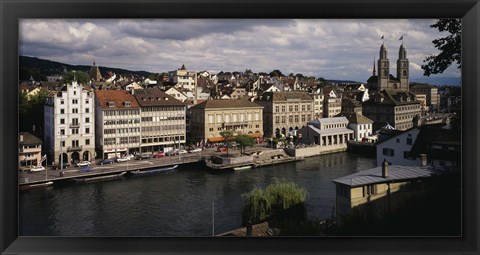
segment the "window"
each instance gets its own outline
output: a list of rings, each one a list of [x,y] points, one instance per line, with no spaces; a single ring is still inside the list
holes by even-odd
[[[72,104],[78,104],[78,99],[72,99]]]
[[[60,133],[62,136],[65,135],[65,129],[62,129],[61,128]]]
[[[389,148],[383,148],[383,155],[388,156],[394,156],[394,150]]]
[[[87,127],[85,130],[85,133],[88,134],[90,133],[90,128]]]
[[[275,106],[275,112],[279,112],[279,108],[280,110],[279,106]]]
[[[72,113],[75,113],[73,114],[78,113],[78,109],[77,108],[74,108],[72,109]]]
[[[61,118],[63,119],[60,119],[60,124],[65,124],[65,119]]]
[[[89,113],[89,108],[86,108],[85,111],[85,113]]]
[[[412,145],[412,138],[407,138],[407,142],[406,140],[407,144],[408,145]]]
[[[376,185],[367,185],[369,186],[364,186],[363,189],[363,195],[364,197],[368,195],[373,195],[377,194],[377,192]]]
[[[396,143],[399,143],[400,141],[401,140],[397,138],[396,141]]]
[[[64,100],[60,100],[60,104],[64,105],[62,104],[64,104]]]
[[[291,105],[289,105],[289,111],[292,112],[293,110],[293,106]]]
[[[60,109],[60,114],[64,114],[65,113],[65,109]]]
[[[74,129],[72,129],[72,134],[78,134],[79,132],[80,131],[76,128]]]
[[[85,141],[85,145],[90,145],[90,139],[86,139]]]
[[[86,118],[85,119],[85,123],[89,123],[89,117],[88,117]]]

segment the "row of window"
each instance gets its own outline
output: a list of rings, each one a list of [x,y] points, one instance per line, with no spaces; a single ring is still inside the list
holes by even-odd
[[[140,119],[120,119],[118,120],[108,120],[104,121],[104,125],[119,125],[134,124],[138,124],[140,123]]]
[[[185,116],[157,116],[155,117],[143,117],[141,118],[142,122],[157,122],[162,121],[179,120],[185,120]]]
[[[142,140],[142,144],[158,143],[165,142],[172,142],[185,140],[185,136],[162,136],[160,137],[143,137]]]
[[[183,130],[185,129],[185,125],[181,124],[179,125],[165,125],[157,126],[143,127],[141,128],[141,132],[145,132],[160,131]]]
[[[341,123],[339,124],[329,124],[323,125],[323,129],[333,129],[345,127],[348,125],[345,123]]]
[[[140,128],[139,127],[135,127],[133,128],[124,128],[108,129],[104,129],[104,134],[121,134],[132,133],[136,133],[140,132]]]
[[[279,123],[285,124],[286,122],[286,117],[288,116],[275,116],[275,124],[281,124]],[[299,115],[289,115],[288,118],[289,123],[298,123],[299,121]],[[309,115],[301,115],[301,122],[306,122],[307,120],[311,120],[311,114],[307,114]]]
[[[70,113],[74,114],[78,114],[79,112],[78,113],[78,108],[72,108],[72,112]],[[60,108],[60,114],[65,114],[65,110],[64,108]],[[90,113],[89,108],[85,108],[85,113]]]
[[[256,121],[260,121],[260,115],[259,111],[254,113],[249,113],[229,114],[216,114],[216,123],[218,124],[222,123],[239,122],[244,122],[245,120],[250,121],[254,120]],[[209,124],[213,124],[215,123],[214,114],[208,114],[207,116],[208,122]],[[201,121],[201,116],[197,115],[197,120]]]
[[[142,112],[161,112],[178,111],[185,111],[185,108],[182,106],[155,106],[153,107],[144,107],[142,108]]]
[[[109,138],[105,138],[104,141],[104,145],[112,145],[131,144],[138,144],[140,141],[140,137],[138,136],[132,136],[130,137]]]
[[[79,147],[79,140],[72,140],[71,143],[71,147]],[[66,141],[60,141],[60,146],[63,148],[67,147],[66,146]],[[85,145],[90,145],[90,139],[85,139]]]
[[[129,110],[108,110],[104,111],[104,116],[122,116],[135,115],[139,115],[140,113],[140,111],[138,110],[133,109]]]
[[[309,111],[311,110],[311,106],[310,104],[304,105],[306,104],[301,104],[299,107],[298,103],[297,105],[289,105],[288,107],[288,111],[290,112],[294,112],[292,111],[298,112],[300,107],[301,107],[301,111]],[[286,107],[285,105],[281,105],[283,106],[275,106],[275,112],[280,112],[280,107],[281,107],[281,112],[286,112]]]
[[[77,125],[79,124],[78,119],[79,118],[72,118],[72,124],[76,124]],[[84,124],[85,123],[90,123],[89,119],[90,121],[90,119],[91,118],[87,117],[86,116]],[[60,124],[65,124],[65,119],[63,118],[60,119]]]

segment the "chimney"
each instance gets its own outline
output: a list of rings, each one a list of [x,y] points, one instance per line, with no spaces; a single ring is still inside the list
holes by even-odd
[[[388,163],[385,158],[384,161],[382,164],[382,177],[384,178],[388,178]]]
[[[420,154],[421,162],[421,166],[427,166],[427,155],[425,154]]]
[[[23,142],[23,135],[20,135],[20,140],[19,138],[20,142]]]

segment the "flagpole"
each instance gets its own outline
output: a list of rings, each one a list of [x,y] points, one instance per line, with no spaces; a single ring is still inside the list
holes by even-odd
[[[47,168],[48,164],[48,160],[45,156],[45,163],[46,161],[45,168],[45,179],[47,182],[48,179],[48,177],[47,170],[48,172]],[[46,154],[45,155],[46,157]]]

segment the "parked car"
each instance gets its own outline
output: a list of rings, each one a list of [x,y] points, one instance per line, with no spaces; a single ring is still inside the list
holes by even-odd
[[[151,154],[147,153],[143,153],[139,155],[137,155],[136,159],[139,160],[149,159],[151,158]]]
[[[217,149],[218,152],[226,152],[227,151],[227,147],[225,146],[219,146]]]
[[[164,157],[167,155],[163,152],[162,151],[158,152],[152,155],[154,156],[151,157],[155,158],[159,158]]]
[[[44,167],[40,165],[38,166],[32,166],[34,167],[30,168],[30,172],[32,172],[45,171],[45,167]]]
[[[171,150],[167,152],[166,153],[167,156],[170,156],[177,155],[178,151],[178,149],[174,149],[172,150]]]
[[[88,161],[83,161],[76,164],[77,167],[81,167],[90,166],[91,163]]]
[[[179,149],[177,152],[177,154],[186,154],[189,152],[187,150],[183,149]]]
[[[108,164],[112,164],[115,162],[111,159],[105,159],[103,160],[98,162],[97,164],[100,165]]]
[[[203,150],[200,148],[195,148],[188,151],[191,153],[201,152]]]
[[[117,158],[119,157],[115,158],[116,163],[117,162],[125,162],[129,160],[130,160],[130,158],[126,156],[122,157]]]
[[[129,160],[131,160],[135,158],[135,156],[131,154],[130,154],[123,156]]]

